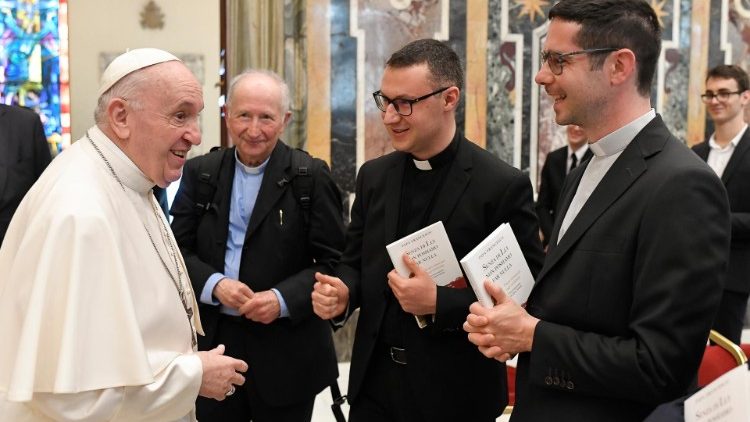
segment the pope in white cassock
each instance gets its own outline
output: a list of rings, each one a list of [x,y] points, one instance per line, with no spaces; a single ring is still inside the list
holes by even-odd
[[[173,421],[193,421],[196,395],[222,400],[244,382],[245,363],[223,355],[223,345],[209,352],[196,352],[196,333],[201,331],[194,294],[172,232],[151,192],[153,185],[164,187],[179,178],[190,146],[200,144],[198,117],[203,105],[201,87],[186,66],[166,51],[150,49],[135,49],[116,58],[102,75],[95,126],[54,160],[25,197],[11,223],[0,254],[0,421]]]

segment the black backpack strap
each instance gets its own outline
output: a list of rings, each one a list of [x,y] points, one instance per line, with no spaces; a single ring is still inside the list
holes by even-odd
[[[202,216],[206,211],[210,209],[217,187],[217,183],[226,151],[214,152],[220,147],[212,147],[210,153],[204,156],[198,164],[198,177],[194,201],[196,214]]]
[[[309,228],[310,213],[312,202],[313,180],[313,158],[305,151],[296,148],[291,151],[291,156],[292,178],[291,182],[294,195],[298,202],[303,212],[303,220],[305,229]]]
[[[341,405],[342,405],[346,402],[347,396],[342,396],[336,380],[328,387],[330,387],[333,403],[331,406],[336,422],[346,422],[346,419],[341,409]]]

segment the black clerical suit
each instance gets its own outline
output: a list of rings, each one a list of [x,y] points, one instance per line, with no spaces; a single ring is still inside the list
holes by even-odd
[[[558,243],[560,226],[589,162],[569,173],[561,198],[560,214],[556,220],[545,262],[527,303],[527,312],[541,320],[536,327],[531,352],[519,354],[516,383],[516,404],[511,418],[512,422],[611,421],[641,421],[659,404],[685,395],[696,374],[718,304],[727,264],[729,244],[729,210],[726,194],[714,172],[684,145],[671,135],[660,117],[656,116],[632,140],[599,183]]]
[[[729,259],[729,268],[724,289],[721,305],[713,328],[736,343],[740,343],[744,317],[750,292],[750,130],[746,130],[736,146],[721,177],[723,183],[728,195],[731,215],[731,245]],[[694,146],[693,149],[703,160],[707,160],[710,149],[707,141]]]
[[[41,174],[51,160],[51,156],[48,143],[39,116],[30,109],[0,104],[0,244],[1,244],[14,213],[24,196]]]
[[[278,288],[290,312],[290,317],[278,319],[268,325],[237,317],[220,314],[218,306],[199,303],[201,320],[206,336],[199,338],[199,350],[209,350],[217,346],[217,332],[230,333],[229,338],[235,338],[245,350],[240,352],[228,350],[228,354],[246,360],[249,366],[245,388],[255,389],[266,404],[273,406],[291,406],[303,401],[313,400],[316,394],[336,380],[338,371],[329,323],[318,318],[312,311],[311,296],[315,271],[330,272],[340,255],[344,242],[342,204],[339,191],[331,178],[327,165],[322,160],[314,159],[312,169],[313,182],[308,226],[306,230],[303,211],[290,183],[294,174],[290,159],[292,150],[279,140],[265,169],[259,192],[246,231],[238,278],[255,292]],[[195,209],[200,164],[208,155],[187,160],[181,184],[171,209],[173,231],[183,254],[196,296],[200,295],[207,280],[214,273],[224,271],[232,187],[236,162],[234,148],[209,153],[223,155],[217,188],[211,207],[201,218]]]
[[[536,210],[539,221],[540,228],[543,235],[543,246],[547,246],[552,229],[556,216],[556,212],[558,205],[558,199],[562,190],[563,184],[568,172],[567,165],[568,167],[569,146],[564,146],[553,151],[548,154],[542,169],[540,186],[536,204]],[[580,164],[592,156],[591,150],[587,149],[580,161]]]
[[[438,286],[435,318],[425,329],[418,328],[413,316],[403,311],[387,284],[387,274],[394,268],[386,251],[386,245],[415,230],[438,221],[443,222],[457,258],[461,258],[503,222],[510,223],[533,273],[537,274],[543,258],[533,206],[530,180],[520,172],[457,134],[451,145],[431,161],[436,167],[432,183],[424,180],[404,180],[418,172],[409,154],[394,152],[365,163],[359,171],[345,250],[336,273],[350,289],[349,312],[361,308],[353,349],[348,394],[353,410],[364,391],[375,389],[374,394],[388,395],[390,389],[404,391],[419,418],[426,421],[494,421],[507,403],[505,367],[500,362],[486,358],[469,341],[461,326],[467,317],[469,305],[477,300],[471,288],[456,289]],[[381,364],[394,364],[399,377],[377,386],[372,385]],[[398,355],[393,358],[406,361],[405,366],[391,361],[390,345],[405,349],[404,356]]]

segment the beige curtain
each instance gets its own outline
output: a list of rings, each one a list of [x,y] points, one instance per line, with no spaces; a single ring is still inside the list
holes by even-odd
[[[227,0],[227,81],[248,67],[269,69],[283,75],[284,59],[284,2],[276,0]]]
[[[303,147],[305,137],[304,106],[305,102],[304,43],[304,31],[302,23],[304,19],[304,0],[226,0],[227,17],[226,83],[247,68],[259,68],[271,70],[284,77],[290,89],[293,118],[285,133],[284,139],[290,146]]]

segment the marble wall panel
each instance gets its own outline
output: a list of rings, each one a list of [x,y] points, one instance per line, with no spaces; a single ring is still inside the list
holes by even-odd
[[[378,111],[370,94],[379,88],[384,63],[392,52],[414,39],[429,37],[446,40],[463,60],[467,60],[467,0],[330,0],[328,15],[331,27],[330,46],[331,163],[334,176],[346,195],[353,192],[356,170],[361,163],[392,151]],[[486,139],[480,141],[495,155],[528,173],[535,185],[548,152],[565,144],[563,128],[556,126],[549,97],[532,82],[540,62],[538,56],[546,31],[546,13],[554,2],[537,0],[487,0],[487,30],[485,71],[478,74],[486,74],[486,107],[471,108],[487,114],[476,120],[484,122]],[[663,24],[663,52],[653,87],[652,102],[676,136],[692,144],[705,138],[712,130],[699,99],[706,69],[721,63],[736,63],[750,68],[750,0],[649,0]],[[465,104],[474,97],[463,99],[457,114],[458,128],[464,128]],[[688,117],[700,119],[700,125],[692,125]],[[305,134],[304,128],[296,128],[296,134]]]
[[[354,185],[356,172],[357,112],[357,40],[350,36],[350,0],[331,0],[329,15],[331,22],[331,93],[330,97],[331,105],[331,166],[332,174],[339,186],[348,204],[348,197],[354,192]]]
[[[330,0],[328,15],[331,27],[330,44],[331,165],[335,177],[345,194],[353,193],[356,170],[361,163],[391,151],[387,135],[382,125],[380,113],[372,101],[371,93],[379,88],[384,63],[392,52],[414,39],[429,37],[446,40],[466,62],[467,49],[467,0]],[[554,2],[537,0],[487,0],[487,19],[486,62],[481,61],[486,79],[486,107],[472,108],[486,114],[475,120],[484,122],[486,139],[479,141],[492,153],[528,173],[535,185],[548,152],[565,144],[563,128],[556,126],[549,98],[532,80],[539,66],[538,54],[546,32],[546,14]],[[703,139],[713,131],[699,99],[706,69],[721,63],[736,63],[750,68],[750,0],[649,0],[663,24],[663,51],[653,86],[652,103],[675,135],[691,144]],[[457,114],[458,128],[464,128],[465,104],[473,98],[463,98]],[[296,134],[306,134],[304,128],[297,128]],[[691,120],[700,119],[700,125],[691,125]]]
[[[402,1],[390,0],[360,0],[351,4],[357,7],[349,13],[356,22],[351,22],[353,35],[358,39],[358,45],[365,49],[358,53],[357,72],[359,85],[358,90],[358,113],[364,113],[363,117],[358,117],[358,122],[363,119],[364,127],[358,127],[358,144],[363,147],[358,153],[358,164],[392,151],[387,134],[382,124],[380,112],[375,105],[370,93],[379,90],[384,65],[390,55],[408,42],[423,38],[447,38],[447,10],[443,11],[443,3],[449,0]]]

